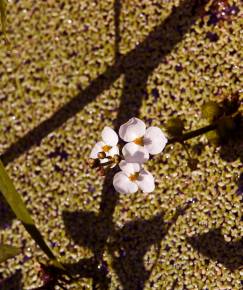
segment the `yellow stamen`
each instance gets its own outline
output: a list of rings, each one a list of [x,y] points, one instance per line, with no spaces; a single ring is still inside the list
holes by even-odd
[[[102,147],[102,149],[104,152],[108,152],[112,147],[108,145],[106,145]]]
[[[130,181],[132,181],[133,182],[137,180],[139,176],[139,173],[137,172],[135,173],[130,175],[129,177]]]
[[[139,137],[137,138],[133,141],[135,144],[143,146],[144,145],[143,138],[144,137]]]

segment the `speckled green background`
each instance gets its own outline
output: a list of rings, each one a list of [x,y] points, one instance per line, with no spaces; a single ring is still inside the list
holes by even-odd
[[[143,289],[183,289],[242,290],[243,271],[242,266],[243,253],[242,238],[243,230],[241,197],[239,193],[239,178],[242,171],[243,138],[226,148],[211,147],[204,136],[188,142],[193,146],[200,142],[203,148],[198,169],[192,172],[187,166],[186,155],[180,145],[168,146],[162,154],[148,163],[148,167],[156,179],[156,190],[148,196],[139,192],[130,196],[116,195],[107,183],[103,191],[104,178],[88,167],[87,162],[91,148],[100,137],[100,133],[105,125],[116,127],[136,114],[149,124],[163,127],[169,117],[178,115],[185,119],[187,131],[207,124],[200,117],[200,107],[207,100],[217,100],[241,90],[240,75],[242,12],[219,25],[207,25],[208,16],[198,18],[195,23],[191,9],[192,1],[162,0],[123,0],[119,9],[119,0],[71,0],[13,1],[8,5],[7,32],[9,44],[0,39],[0,152],[9,172],[41,231],[54,251],[65,263],[72,263],[91,258],[95,252],[104,247],[104,259],[108,266],[109,289],[139,290]],[[29,237],[21,224],[6,209],[0,212],[0,241],[22,247],[22,254],[0,266],[0,274],[2,278],[14,276],[8,285],[16,285],[5,289],[29,289],[42,284],[38,277],[38,259],[45,259],[43,254]],[[196,249],[188,239],[210,232],[205,246],[203,242],[198,242],[206,251]],[[92,289],[92,278],[83,278],[76,284],[71,284],[68,289]],[[198,200],[176,218],[176,209],[193,198]],[[217,33],[217,41],[209,40],[208,32]],[[207,257],[207,248],[216,255],[214,259]],[[228,1],[240,7],[240,1]],[[115,19],[115,13],[119,14],[119,21]],[[1,209],[5,208],[1,197]]]

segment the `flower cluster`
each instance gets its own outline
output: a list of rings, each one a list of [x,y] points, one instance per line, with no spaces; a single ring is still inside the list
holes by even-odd
[[[145,194],[153,191],[155,186],[154,183],[154,178],[151,173],[144,169],[143,164],[148,160],[150,155],[154,155],[162,152],[168,140],[167,139],[159,127],[152,126],[147,129],[144,122],[137,118],[132,118],[127,122],[119,127],[119,137],[126,143],[121,150],[122,155],[120,155],[120,151],[118,145],[119,138],[116,132],[111,127],[105,127],[102,132],[102,141],[96,143],[91,152],[90,157],[92,160],[92,165],[103,169],[106,166],[111,168],[119,164],[121,171],[115,174],[113,180],[113,185],[117,192],[126,194],[130,193],[134,193],[140,188]]]

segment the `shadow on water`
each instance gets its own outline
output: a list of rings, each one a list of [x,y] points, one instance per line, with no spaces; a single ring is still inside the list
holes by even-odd
[[[148,280],[151,273],[154,261],[149,262],[151,270],[146,270],[144,263],[144,258],[150,247],[154,245],[159,253],[160,244],[164,237],[168,232],[170,228],[177,220],[179,216],[184,214],[189,207],[189,203],[183,208],[178,208],[173,217],[169,222],[164,222],[164,212],[160,213],[147,220],[137,219],[124,225],[119,231],[113,227],[109,229],[109,240],[106,244],[109,255],[112,256],[112,266],[119,278],[124,290],[137,289],[143,289],[146,281]],[[91,277],[98,281],[101,289],[107,289],[109,280],[104,273],[108,274],[107,264],[104,261],[95,259],[97,255],[96,250],[100,256],[100,248],[104,246],[104,238],[106,238],[106,229],[105,224],[99,218],[99,216],[91,212],[85,212],[79,211],[77,212],[63,212],[63,218],[67,235],[73,239],[76,244],[90,248],[94,253],[94,259],[88,260],[88,264],[83,260],[75,264],[70,264],[66,267],[75,275],[80,275],[80,277]]]
[[[115,61],[117,62],[120,56],[119,46],[121,38],[120,33],[120,15],[122,7],[122,5],[121,0],[115,0],[114,3],[114,17],[115,35],[115,42],[114,46],[115,56]]]
[[[222,264],[227,268],[232,271],[236,270],[243,266],[243,238],[242,238],[235,242],[226,242],[221,232],[221,228],[215,229],[209,231],[208,233],[193,237],[187,239],[194,249],[195,249],[206,257]]]
[[[7,278],[2,280],[0,277],[0,289],[3,290],[23,290],[22,281],[21,283],[22,278],[22,274],[20,270],[17,270],[14,274]]]
[[[242,235],[237,242],[226,242],[221,232],[220,228],[210,230],[208,233],[207,233],[189,238],[187,239],[191,246],[206,257],[205,258],[209,263],[209,258],[222,264],[231,271],[235,271],[243,266],[243,240]],[[239,119],[237,125],[236,130],[232,131],[232,134],[221,144],[219,153],[221,158],[227,162],[233,162],[239,160],[243,165],[243,116],[239,114]],[[239,173],[239,178],[237,184],[237,189],[235,194],[241,196],[241,204],[243,201],[243,172]],[[242,221],[242,215],[241,218]]]
[[[125,55],[118,57],[114,64],[108,67],[105,72],[92,81],[88,87],[79,93],[51,116],[51,117],[42,122],[13,144],[1,155],[1,159],[5,165],[12,161],[28,150],[33,146],[40,144],[42,139],[59,127],[69,119],[83,109],[85,105],[95,100],[97,96],[107,89],[123,74],[125,75],[124,88],[116,126],[117,125],[132,116],[137,116],[142,100],[147,95],[146,90],[146,83],[149,75],[159,64],[166,55],[171,52],[175,45],[180,42],[185,34],[190,28],[197,18],[202,6],[204,6],[206,1],[199,1],[183,0],[179,7],[174,7],[172,13],[145,38],[146,39]],[[119,1],[116,1],[116,19],[119,19],[119,13],[121,5]],[[119,28],[115,28],[118,33],[116,48],[118,51],[119,35]],[[119,20],[114,21],[119,25]]]
[[[124,86],[117,118],[113,125],[116,129],[123,123],[133,116],[138,116],[142,102],[147,96],[146,84],[149,76],[153,71],[183,38],[197,18],[201,8],[208,1],[185,0],[177,7],[173,7],[171,14],[145,38],[146,39],[125,55],[119,55],[119,49],[120,31],[118,26],[121,7],[121,1],[116,0],[114,5],[115,13],[116,35],[115,43],[116,59],[114,65],[108,67],[105,72],[92,81],[88,87],[80,92],[76,96],[57,111],[52,116],[41,123],[9,147],[1,157],[5,165],[11,162],[32,147],[40,144],[43,138],[63,124],[86,106],[90,102],[95,101],[96,97],[111,86],[120,76],[124,74]],[[128,287],[132,285],[141,290],[150,273],[144,268],[143,258],[150,245],[159,243],[167,231],[162,227],[168,228],[163,221],[163,214],[154,217],[149,220],[137,220],[125,226],[118,232],[114,231],[113,215],[119,195],[114,191],[112,184],[112,171],[105,179],[103,188],[99,213],[85,212],[64,212],[63,217],[67,232],[77,244],[89,247],[94,253],[94,258],[80,261],[76,266],[83,275],[90,275],[93,279],[95,285],[101,285],[102,289],[108,289],[109,281],[106,275],[106,266],[102,258],[104,249],[107,245],[107,238],[113,236],[117,244],[112,246],[118,247],[119,252],[123,247],[128,254],[122,257],[113,257],[114,267],[125,289],[137,289]],[[126,241],[122,238],[129,235],[129,227],[137,234],[134,240]],[[133,264],[133,272],[137,275],[135,280],[130,274],[130,269],[126,269],[128,263]],[[136,257],[136,262],[130,259],[132,247],[135,247]],[[119,260],[123,265],[124,272],[118,268]],[[68,265],[72,269],[76,265]]]
[[[220,157],[224,160],[229,163],[239,160],[242,164],[243,166],[243,116],[242,113],[239,117],[239,122],[237,128],[233,132],[233,133],[230,137],[225,143],[221,145],[220,150]],[[243,171],[242,169],[240,173],[239,171],[239,177],[237,183],[238,188],[236,192],[236,194],[241,195],[242,197],[242,203],[243,201]]]
[[[0,229],[4,229],[10,227],[12,223],[12,221],[15,217],[15,216],[11,209],[8,205],[0,191]]]

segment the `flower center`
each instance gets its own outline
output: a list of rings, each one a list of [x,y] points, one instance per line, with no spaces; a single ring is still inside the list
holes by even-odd
[[[129,177],[130,181],[134,182],[135,181],[138,179],[139,175],[138,171],[137,173],[136,171],[135,173],[130,175]]]
[[[144,144],[144,142],[143,137],[140,137],[136,138],[133,142],[138,145],[143,146]]]
[[[106,145],[102,147],[102,149],[104,152],[108,152],[112,147],[108,145]]]

